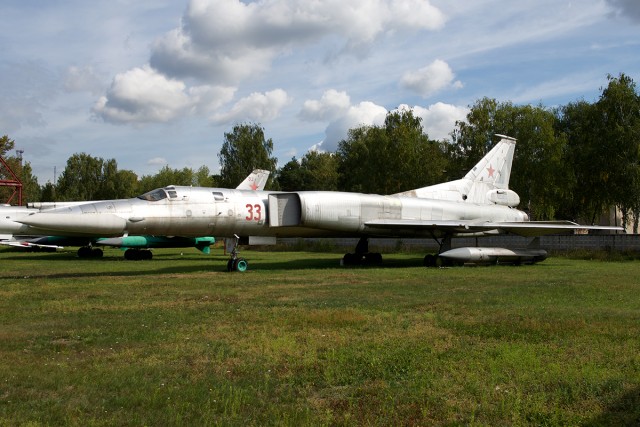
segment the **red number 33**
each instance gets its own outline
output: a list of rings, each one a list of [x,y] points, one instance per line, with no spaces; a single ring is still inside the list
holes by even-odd
[[[247,203],[246,207],[248,210],[248,214],[246,218],[244,218],[248,221],[254,220],[256,221],[260,221],[261,219],[261,205],[259,204],[252,205]]]

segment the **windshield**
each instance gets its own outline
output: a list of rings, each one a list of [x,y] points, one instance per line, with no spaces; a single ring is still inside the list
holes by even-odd
[[[138,198],[143,200],[152,201],[157,201],[168,198],[167,194],[164,189],[159,188],[143,194],[137,197]]]

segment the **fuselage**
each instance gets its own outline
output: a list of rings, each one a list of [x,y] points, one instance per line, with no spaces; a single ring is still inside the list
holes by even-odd
[[[230,237],[235,236],[311,237],[362,236],[399,236],[414,237],[433,236],[433,231],[420,231],[412,227],[391,229],[367,225],[367,221],[382,220],[437,220],[524,221],[529,220],[524,212],[506,206],[420,198],[397,195],[388,196],[368,194],[336,192],[300,192],[290,193],[213,188],[171,186],[154,190],[136,198],[93,202],[67,206],[32,215],[27,222],[32,233],[66,235],[98,235],[102,237],[137,235],[183,236],[187,237],[206,236]]]
[[[22,224],[17,221],[39,211],[38,210],[25,207],[16,206],[0,205],[0,239],[7,239],[21,235],[32,235],[36,233],[30,233],[31,229],[29,226]]]

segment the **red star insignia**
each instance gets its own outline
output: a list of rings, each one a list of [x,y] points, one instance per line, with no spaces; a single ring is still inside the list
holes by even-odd
[[[256,183],[254,181],[250,186],[252,190],[256,191],[258,187]]]
[[[487,168],[489,178],[492,178],[494,174],[495,170],[492,167],[492,165],[490,165],[489,168]]]

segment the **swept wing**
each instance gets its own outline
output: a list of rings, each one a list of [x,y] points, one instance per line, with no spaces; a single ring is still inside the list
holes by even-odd
[[[400,219],[380,219],[365,221],[365,226],[369,228],[416,230],[430,230],[447,234],[473,234],[477,233],[486,234],[498,233],[502,234],[507,233],[528,237],[540,236],[554,234],[567,234],[577,230],[600,231],[620,231],[620,227],[604,226],[587,226],[568,221],[535,221],[513,222],[497,222],[485,221],[481,222],[470,220],[422,220]]]

